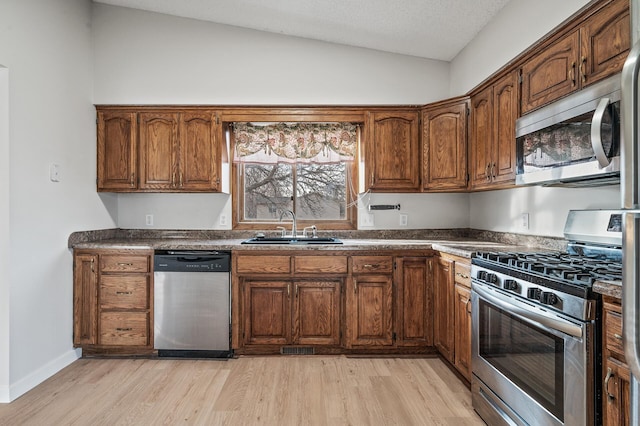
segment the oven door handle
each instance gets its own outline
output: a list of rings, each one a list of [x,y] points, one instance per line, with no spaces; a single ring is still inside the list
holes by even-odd
[[[522,307],[515,304],[509,303],[479,286],[474,286],[473,290],[481,297],[507,312],[515,314],[530,321],[538,323],[550,329],[559,331],[579,339],[583,337],[583,331],[581,326],[574,324],[570,322],[548,316]]]

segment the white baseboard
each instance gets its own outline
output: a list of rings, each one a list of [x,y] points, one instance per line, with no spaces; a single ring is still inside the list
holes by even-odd
[[[10,402],[9,393],[9,387],[7,386],[0,386],[0,404],[4,403],[8,403]]]
[[[81,355],[81,349],[74,350],[72,349],[63,354],[59,357],[49,362],[17,382],[10,385],[6,397],[6,401],[4,401],[2,388],[0,388],[0,402],[10,402],[16,399],[35,387],[58,372],[78,359]]]

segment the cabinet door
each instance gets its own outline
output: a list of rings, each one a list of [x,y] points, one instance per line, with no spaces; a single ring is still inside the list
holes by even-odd
[[[291,312],[290,303],[291,283],[284,281],[245,281],[244,292],[245,326],[244,324],[245,344],[266,344],[281,345],[291,343]]]
[[[351,277],[352,286],[348,292],[348,335],[350,346],[393,346],[392,315],[392,277],[387,275],[363,275]]]
[[[446,259],[439,258],[434,260],[433,282],[434,288],[434,344],[441,354],[450,362],[454,364],[454,308],[453,304],[454,290],[454,262]]]
[[[175,189],[177,184],[177,155],[178,113],[139,113],[140,138],[139,142],[140,150],[140,189],[153,190],[166,190]]]
[[[444,190],[467,189],[467,122],[468,100],[464,99],[455,104],[423,111],[423,189],[428,190]]]
[[[396,322],[397,346],[433,346],[433,324],[432,283],[429,269],[431,258],[398,258],[397,263],[397,318]]]
[[[218,134],[218,126],[215,113],[209,113],[185,112],[180,114],[180,125],[179,129],[180,141],[180,154],[179,161],[180,167],[177,186],[182,190],[201,191],[212,191],[219,190],[220,183],[218,165],[220,160]]]
[[[603,401],[604,405],[603,422],[603,426],[630,426],[630,421],[629,417],[630,409],[630,372],[627,366],[615,359],[608,357],[603,363],[603,371],[604,375],[603,386]]]
[[[631,39],[629,9],[629,0],[615,0],[585,21],[580,30],[581,49],[580,68],[580,74],[582,86],[588,85],[621,71],[628,54]]]
[[[129,191],[137,188],[136,177],[136,169],[137,159],[136,155],[137,143],[137,131],[136,114],[130,112],[100,111],[96,114],[98,119],[97,130],[97,191]]]
[[[378,112],[370,114],[368,121],[369,136],[367,157],[368,179],[369,188],[373,190],[390,191],[398,190],[415,192],[420,189],[420,179],[419,132],[419,112]]]
[[[74,333],[73,340],[74,346],[93,345],[97,343],[98,303],[98,276],[97,272],[98,256],[93,254],[79,254],[74,256]]]
[[[470,183],[473,188],[483,187],[489,185],[491,180],[490,174],[491,162],[491,155],[493,135],[493,88],[490,86],[472,97],[471,102],[470,144],[471,160]]]
[[[340,295],[341,285],[340,281],[314,281],[312,282],[294,282],[293,337],[293,343],[303,345],[340,345]]]
[[[559,98],[579,88],[577,73],[579,54],[579,31],[576,30],[547,47],[523,65],[522,70],[522,104],[521,108],[523,114]]]
[[[518,77],[517,72],[512,72],[502,78],[493,85],[494,102],[493,123],[493,145],[490,172],[492,183],[507,182],[515,183],[516,163],[515,122],[518,117]]]
[[[470,290],[463,286],[455,284],[455,312],[454,317],[455,327],[455,347],[454,345],[455,360],[454,365],[467,380],[471,381],[471,309]]]

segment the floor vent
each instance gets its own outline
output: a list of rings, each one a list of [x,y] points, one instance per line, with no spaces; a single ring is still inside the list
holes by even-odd
[[[280,353],[284,355],[314,355],[315,353],[314,348],[312,347],[287,347],[285,346],[280,348]]]

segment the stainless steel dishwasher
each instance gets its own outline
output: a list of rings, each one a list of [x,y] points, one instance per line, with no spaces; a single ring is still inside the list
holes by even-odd
[[[232,356],[230,348],[230,253],[215,251],[156,251],[154,258],[154,346],[160,357],[180,357],[225,358]]]

